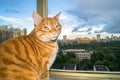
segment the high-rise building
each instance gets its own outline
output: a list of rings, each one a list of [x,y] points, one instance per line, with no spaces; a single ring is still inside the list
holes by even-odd
[[[114,36],[112,34],[111,36],[111,40],[114,40]]]
[[[117,36],[111,35],[111,39],[112,41],[117,40]]]
[[[27,29],[25,27],[23,30],[24,35],[27,35]]]
[[[26,29],[20,30],[22,29],[18,28],[9,27],[6,25],[1,25],[0,28],[0,43],[4,41],[5,40],[9,39],[10,38],[16,37],[24,35],[26,35],[27,31]]]
[[[67,36],[65,35],[63,35],[63,43],[66,43],[67,39]]]
[[[101,41],[100,34],[97,34],[97,41]]]

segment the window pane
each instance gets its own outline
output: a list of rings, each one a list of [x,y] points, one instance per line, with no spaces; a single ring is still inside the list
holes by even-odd
[[[118,0],[114,1],[114,0],[109,1],[107,0],[88,0],[60,0],[62,1],[56,0],[48,0],[48,12],[49,16],[53,16],[59,12],[61,11],[62,12],[61,19],[60,19],[63,26],[62,34],[60,35],[67,35],[68,38],[72,38],[73,39],[77,37],[87,37],[91,39],[97,39],[97,34],[100,34],[100,38],[102,38],[106,41],[107,38],[109,41],[112,36],[113,33],[114,38],[119,38],[120,34],[120,27],[118,26],[119,24],[120,19],[119,15],[120,11],[119,4],[120,6],[120,1]],[[98,39],[99,41],[99,36]]]
[[[84,49],[84,52],[79,52],[76,54],[81,54],[82,55],[76,57],[82,57],[82,56],[86,57],[86,59],[82,61],[80,60],[78,60],[78,64],[81,64],[76,66],[78,66],[78,70],[80,69],[93,70],[93,66],[96,65],[106,65],[110,70],[111,71],[120,71],[119,66],[120,66],[119,62],[120,60],[118,56],[120,56],[120,32],[120,15],[119,17],[120,11],[120,0],[53,0],[48,0],[48,12],[49,16],[53,16],[60,12],[61,11],[62,13],[60,17],[60,23],[62,24],[62,28],[61,37],[59,37],[60,41],[60,48],[61,52],[59,52],[58,57],[54,65],[52,66],[55,68],[63,68],[64,64],[69,63],[71,59],[71,63],[75,63],[73,57],[70,58],[70,54],[69,53],[74,53],[75,55],[78,48],[78,50]],[[67,49],[68,50],[68,56],[66,52],[65,56],[62,51]],[[97,66],[99,70],[100,69],[102,69],[98,67],[106,67],[104,66]],[[86,60],[87,58],[89,59],[89,55],[91,55],[90,58],[90,60]],[[84,55],[85,53],[89,54],[85,56]],[[65,58],[69,58],[70,59],[65,59]],[[61,65],[60,63],[61,60]]]

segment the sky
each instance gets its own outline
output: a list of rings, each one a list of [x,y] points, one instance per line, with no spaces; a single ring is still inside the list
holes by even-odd
[[[28,32],[29,32],[34,28],[33,24],[32,13],[34,11],[36,11],[36,0],[0,0],[0,25],[7,25],[11,27],[11,26],[16,27],[23,28],[21,29],[26,28],[27,28]]]
[[[62,30],[60,39],[63,35],[67,35],[69,38],[82,37],[88,37],[93,38],[91,37],[96,37],[97,34],[101,34],[101,37],[111,36],[113,34],[117,36],[120,36],[120,0],[48,0],[48,16],[54,16],[61,11],[62,13],[59,20],[62,25]],[[0,0],[0,25],[6,25],[23,28],[27,28],[29,34],[29,32],[31,32],[34,27],[33,25],[32,12],[35,11],[36,11],[36,0]]]

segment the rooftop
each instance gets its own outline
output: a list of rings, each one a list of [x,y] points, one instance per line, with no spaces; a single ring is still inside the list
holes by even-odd
[[[85,49],[65,49],[67,50],[62,50],[65,51],[85,51]]]

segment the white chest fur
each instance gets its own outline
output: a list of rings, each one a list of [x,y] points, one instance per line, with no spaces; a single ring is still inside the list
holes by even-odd
[[[58,46],[56,42],[56,47],[54,48],[51,56],[50,57],[49,61],[48,70],[49,70],[55,60],[57,54],[58,48]]]

